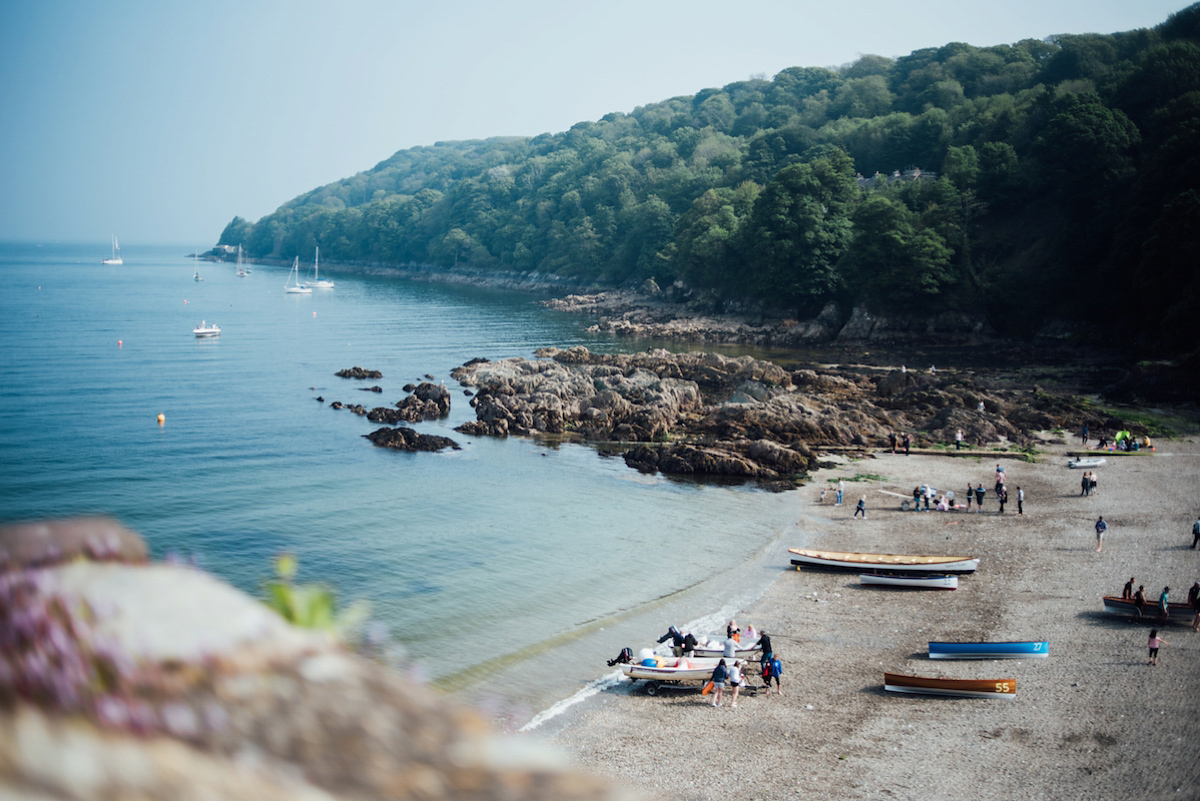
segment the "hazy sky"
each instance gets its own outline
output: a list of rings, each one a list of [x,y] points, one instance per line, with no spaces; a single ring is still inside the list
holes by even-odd
[[[982,46],[1065,33],[1108,33],[1153,26],[1188,4],[1182,0],[741,0],[494,0],[330,0],[11,0],[0,5],[0,240],[106,242],[114,232],[127,248],[144,242],[210,246],[233,215],[256,220],[302,192],[370,168],[400,149],[446,140],[563,131],[580,121],[759,75],[769,78],[788,66],[838,66],[868,53],[894,57],[956,40]]]

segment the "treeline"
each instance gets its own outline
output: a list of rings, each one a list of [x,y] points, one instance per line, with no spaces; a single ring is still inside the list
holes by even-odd
[[[297,197],[255,224],[236,217],[221,235],[220,244],[242,245],[252,257],[308,258],[318,244],[328,261],[542,272],[603,286],[639,285],[647,279],[709,302],[715,310],[752,307],[810,317],[830,301],[892,313],[985,312],[1000,331],[1032,333],[1051,319],[1105,323],[1104,330],[1151,353],[1195,349],[1200,284],[1200,2],[1173,15],[1155,28],[1112,34],[1065,35],[986,48],[954,43],[900,57],[865,56],[838,70],[792,67],[769,79],[752,79],[577,124],[562,134],[434,144],[399,152],[370,170]]]

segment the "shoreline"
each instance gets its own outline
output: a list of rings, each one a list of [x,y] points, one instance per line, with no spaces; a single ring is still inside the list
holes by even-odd
[[[784,664],[783,696],[744,696],[738,709],[713,709],[692,691],[647,696],[627,686],[601,690],[528,735],[566,751],[577,766],[663,796],[698,801],[747,797],[959,799],[965,789],[985,799],[1036,798],[1199,797],[1200,745],[1194,736],[1200,705],[1193,689],[1200,677],[1200,635],[1175,622],[1163,627],[1164,646],[1157,668],[1146,665],[1146,639],[1151,626],[1104,613],[1101,596],[1117,593],[1132,574],[1154,599],[1165,584],[1180,601],[1200,575],[1200,552],[1189,549],[1195,479],[1200,474],[1200,446],[1194,436],[1159,442],[1157,451],[1109,461],[1100,471],[1099,495],[1078,496],[1079,471],[1066,469],[1066,455],[1079,446],[1042,441],[1037,463],[1005,462],[1010,492],[1021,485],[1027,493],[1026,514],[997,514],[994,496],[985,501],[985,514],[900,512],[898,499],[877,490],[904,492],[921,483],[957,490],[969,481],[991,488],[992,459],[881,453],[823,468],[797,493],[816,533],[812,546],[840,550],[924,553],[969,552],[982,558],[978,573],[963,578],[954,593],[861,588],[855,574],[796,572],[787,560],[788,534],[776,558],[778,568],[757,599],[731,617],[770,633]],[[1019,691],[1012,702],[895,695],[881,689],[884,670],[915,675],[1018,679]],[[1049,659],[933,662],[925,653],[928,640],[1049,640]],[[884,478],[847,484],[847,505],[815,502],[827,479],[858,474]],[[1097,553],[1091,523],[1102,513],[1111,524],[1103,552]],[[853,498],[868,496],[868,520],[853,520]],[[651,646],[660,632],[648,632],[635,649]]]

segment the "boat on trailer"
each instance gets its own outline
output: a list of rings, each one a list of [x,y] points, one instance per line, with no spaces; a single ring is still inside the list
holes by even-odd
[[[912,676],[885,672],[884,689],[891,692],[975,698],[1002,699],[1011,699],[1015,697],[1016,685],[1016,678],[980,679],[958,679]]]
[[[1162,622],[1157,602],[1149,602],[1140,605],[1132,599],[1126,599],[1116,596],[1103,596],[1105,611],[1114,614],[1123,615],[1152,622]],[[1185,622],[1189,623],[1194,620],[1197,612],[1191,605],[1186,603],[1170,602],[1168,606],[1168,620]]]
[[[792,555],[791,563],[796,566],[832,570],[850,570],[861,573],[865,570],[893,573],[897,572],[929,574],[972,573],[978,568],[979,557],[927,555],[883,554],[825,551],[807,549],[789,548]]]
[[[951,574],[929,574],[863,573],[859,575],[861,585],[885,586],[918,589],[957,590],[958,586],[958,576]]]
[[[928,645],[929,657],[933,659],[1005,659],[1044,658],[1048,657],[1048,641],[976,642],[938,642],[930,641]]]
[[[697,658],[729,658],[724,656],[724,647],[722,643],[711,641],[706,644],[697,645],[692,651],[692,655]],[[762,654],[761,648],[756,644],[752,646],[743,646],[739,644],[735,644],[733,659],[759,661]]]

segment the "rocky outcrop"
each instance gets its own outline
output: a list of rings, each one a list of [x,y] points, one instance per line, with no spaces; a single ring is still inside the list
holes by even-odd
[[[381,372],[376,370],[370,370],[356,366],[344,369],[334,374],[339,377],[355,379],[380,379],[383,377]]]
[[[656,285],[641,292],[612,291],[562,297],[542,302],[548,307],[563,311],[596,315],[600,320],[588,330],[628,337],[787,347],[858,343],[883,344],[973,344],[996,335],[983,317],[957,312],[948,312],[933,316],[875,314],[862,307],[855,307],[847,314],[831,301],[813,319],[799,320],[771,314],[765,311],[713,314],[709,300],[671,302]],[[687,295],[687,291],[673,286],[673,296]]]
[[[460,446],[453,440],[447,437],[419,433],[410,428],[402,427],[393,428],[383,427],[363,436],[372,442],[376,446],[412,452],[420,451],[437,452],[447,448],[460,451]]]
[[[600,801],[641,797],[568,769],[564,758],[530,741],[497,735],[477,713],[447,700],[401,663],[394,666],[365,656],[323,632],[293,627],[261,603],[198,569],[144,562],[145,546],[136,535],[111,521],[85,520],[0,528],[0,546],[9,556],[0,573],[0,646],[0,797],[79,801],[129,798],[191,801],[218,798],[234,801],[432,799]],[[119,554],[98,562],[80,543],[110,543]]]
[[[377,407],[367,413],[367,418],[373,422],[393,425],[400,422],[418,422],[447,417],[450,411],[451,404],[450,393],[444,386],[424,382],[414,388],[411,394],[396,404],[395,408]]]
[[[1032,443],[1034,432],[1090,424],[1094,430],[1117,422],[1096,420],[1094,411],[1081,402],[1041,391],[995,387],[969,373],[945,370],[940,373],[866,367],[786,370],[771,361],[706,353],[670,353],[661,349],[631,354],[596,354],[583,347],[539,350],[537,359],[474,360],[453,371],[453,377],[477,392],[471,401],[477,419],[458,427],[463,434],[496,436],[550,434],[576,436],[590,441],[633,443],[623,451],[628,464],[639,469],[686,475],[736,476],[773,483],[795,479],[816,465],[819,449],[837,447],[884,448],[891,433],[912,435],[914,448],[953,442],[960,428],[968,445]],[[1140,430],[1134,421],[1121,421],[1121,425]]]

